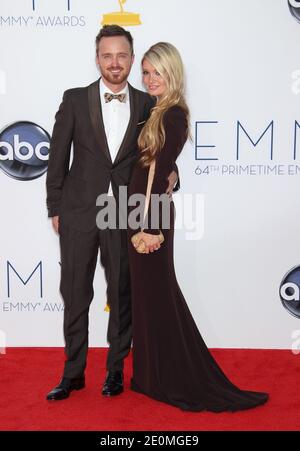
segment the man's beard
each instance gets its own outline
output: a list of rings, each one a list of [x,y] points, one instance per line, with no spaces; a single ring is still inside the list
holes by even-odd
[[[109,82],[112,84],[121,84],[126,80],[127,80],[129,73],[124,72],[124,70],[121,70],[121,72],[117,74],[113,74],[110,70],[106,70],[104,76],[107,80]]]

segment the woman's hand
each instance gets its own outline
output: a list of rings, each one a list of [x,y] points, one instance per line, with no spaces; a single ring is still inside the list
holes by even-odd
[[[149,234],[144,232],[139,232],[137,235],[137,240],[135,244],[135,248],[138,248],[144,244],[145,248],[144,253],[146,253],[153,252],[161,247],[159,240],[158,235]]]

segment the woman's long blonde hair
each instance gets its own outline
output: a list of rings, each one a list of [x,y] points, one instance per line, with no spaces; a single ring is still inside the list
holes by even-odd
[[[178,50],[172,44],[165,42],[160,42],[150,47],[151,48],[143,55],[142,64],[145,59],[159,72],[166,84],[166,91],[158,100],[155,107],[152,108],[150,117],[144,127],[138,139],[138,146],[142,153],[140,162],[144,167],[149,166],[154,159],[157,152],[161,150],[165,142],[165,131],[163,123],[163,116],[168,109],[173,106],[179,106],[185,111],[188,121],[189,117],[189,111],[185,99],[184,92],[185,88],[184,77],[184,70],[182,60]]]

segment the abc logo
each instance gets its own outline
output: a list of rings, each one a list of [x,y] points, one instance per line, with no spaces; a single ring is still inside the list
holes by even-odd
[[[292,315],[300,318],[300,266],[296,266],[289,271],[284,277],[280,285],[280,298],[283,305],[288,311]]]
[[[291,13],[298,22],[300,23],[300,0],[288,0],[288,5]]]
[[[26,121],[22,121],[13,123],[0,132],[0,168],[9,176],[17,180],[25,181],[35,179],[44,174],[47,170],[49,154],[50,135],[41,127],[34,123]]]

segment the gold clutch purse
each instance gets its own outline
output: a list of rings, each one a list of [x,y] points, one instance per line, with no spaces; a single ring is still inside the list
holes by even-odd
[[[141,232],[138,232],[131,237],[131,241],[137,252],[140,253],[145,253],[145,243],[139,239],[139,236]],[[159,235],[157,235],[159,239],[159,243],[162,244],[164,241],[164,236],[162,232],[160,231]],[[135,247],[134,245],[140,241],[141,242],[140,243],[138,247]]]

